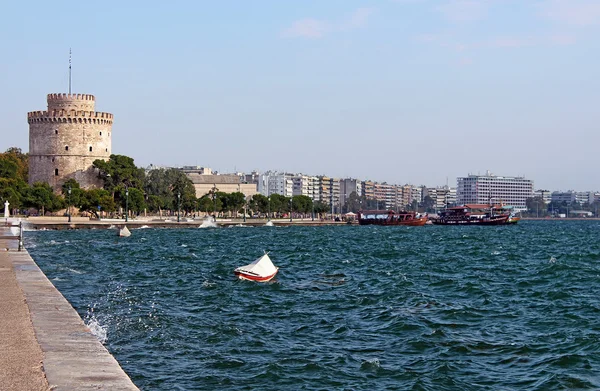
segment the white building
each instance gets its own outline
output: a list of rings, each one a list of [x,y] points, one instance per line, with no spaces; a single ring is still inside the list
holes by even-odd
[[[432,199],[434,203],[433,207],[437,210],[441,210],[456,204],[456,188],[451,188],[444,186],[445,187],[429,188],[425,189],[424,197],[428,196]]]
[[[273,194],[279,194],[288,197],[293,197],[293,175],[291,174],[272,172],[270,171],[258,176],[257,191],[267,197]]]
[[[517,177],[497,176],[487,171],[487,175],[471,175],[457,178],[457,204],[478,204],[501,203],[506,206],[510,206],[514,207],[515,211],[522,211],[527,209],[526,204],[527,199],[533,197],[533,181],[522,177]]]
[[[293,187],[293,195],[296,196],[302,195],[307,196],[314,200],[318,199],[318,177],[310,176],[301,174],[297,174],[292,177]]]
[[[536,190],[534,193],[534,197],[539,198],[541,198],[544,202],[545,204],[549,204],[551,201],[551,194],[552,194],[549,190],[545,190],[539,189],[541,190]]]

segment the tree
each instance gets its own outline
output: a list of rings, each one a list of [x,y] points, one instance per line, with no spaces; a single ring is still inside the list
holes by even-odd
[[[245,196],[243,193],[239,192],[234,192],[236,193],[232,193],[228,194],[226,207],[228,211],[234,213],[234,216],[243,208],[246,202]]]
[[[158,197],[153,199],[151,210],[169,209],[176,210],[180,207],[185,211],[190,212],[194,210],[197,205],[197,201],[195,188],[191,180],[181,171],[177,169],[156,169],[150,171],[146,177],[144,188],[149,199],[151,196]],[[178,193],[180,196],[179,201],[177,197]]]
[[[423,207],[425,212],[435,212],[435,200],[431,197],[428,195],[424,197],[423,202]]]
[[[346,210],[351,212],[356,213],[361,209],[361,200],[356,191],[352,191],[348,197],[346,201]]]
[[[19,209],[22,204],[22,199],[21,194],[16,187],[3,185],[7,182],[4,178],[0,178],[0,198],[2,201],[2,206],[6,200],[8,201],[11,209]]]
[[[547,206],[544,201],[543,197],[531,197],[526,200],[526,204],[529,216],[542,217],[547,216]]]
[[[209,195],[207,194],[198,199],[197,206],[199,210],[208,214],[209,213],[213,212],[214,205],[213,201]]]
[[[116,155],[112,154],[107,162],[100,159],[93,161],[93,166],[99,170],[99,177],[104,180],[104,188],[113,194],[113,198],[116,193],[117,188],[126,186],[141,189],[143,189],[145,174],[144,170],[136,167],[132,158],[122,155]]]
[[[80,210],[89,212],[93,214],[98,218],[99,218],[98,212],[101,211],[109,212],[114,212],[116,209],[116,205],[112,196],[107,190],[103,189],[91,189],[87,191],[84,191],[83,195],[80,199]]]
[[[278,194],[271,194],[270,197],[270,209],[272,213],[275,212],[281,214],[285,211],[289,210],[289,199],[286,197],[282,195]]]
[[[328,213],[330,210],[330,206],[321,201],[319,201],[314,204],[314,211],[321,217],[323,216],[321,215]]]
[[[7,149],[5,153],[0,154],[0,166],[3,166],[2,161],[13,162],[16,168],[14,179],[18,179],[26,184],[28,181],[28,154],[23,154],[20,148],[12,147]],[[1,177],[7,177],[5,176],[0,173],[0,176]],[[0,172],[3,170],[0,168]]]
[[[305,195],[296,195],[298,196],[293,196],[292,199],[293,211],[299,213],[308,213],[312,212],[312,210],[313,202],[311,198]]]
[[[249,206],[252,211],[258,212],[263,214],[267,214],[269,211],[269,198],[265,196],[262,194],[257,194],[253,195],[250,201]]]
[[[61,190],[64,198],[67,203],[73,206],[80,207],[81,203],[81,197],[84,197],[85,190],[81,189],[79,184],[74,178],[70,178],[62,185]],[[71,193],[69,196],[69,189],[71,189]]]
[[[46,211],[52,212],[60,209],[64,207],[64,203],[63,199],[54,194],[53,190],[48,183],[36,182],[32,187],[27,189],[24,199],[25,200],[24,204],[29,207],[33,207],[41,211],[41,215],[44,215]]]

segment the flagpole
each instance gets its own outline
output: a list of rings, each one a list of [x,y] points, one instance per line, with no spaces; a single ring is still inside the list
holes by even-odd
[[[71,56],[72,52],[70,47],[69,56],[69,90],[69,94],[71,94],[71,77],[72,71],[71,60]]]

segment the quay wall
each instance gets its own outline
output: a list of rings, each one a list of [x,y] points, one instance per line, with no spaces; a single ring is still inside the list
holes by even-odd
[[[42,367],[50,389],[57,391],[66,390],[139,390],[134,384],[115,359],[91,332],[71,305],[42,272],[26,250],[9,249],[8,254],[14,270],[16,281],[23,294],[23,300],[28,308],[36,339],[43,354]],[[2,228],[3,234],[9,234],[8,228]],[[9,316],[1,313],[0,316]]]

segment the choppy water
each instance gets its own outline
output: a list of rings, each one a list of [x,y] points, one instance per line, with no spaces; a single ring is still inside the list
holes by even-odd
[[[129,238],[117,238],[114,230],[27,232],[25,245],[41,268],[104,342],[136,384],[143,390],[493,390],[600,390],[600,222],[524,221],[512,227],[272,227],[213,229],[139,229]],[[266,249],[281,272],[272,283],[262,284],[236,280],[232,270],[257,258]]]

